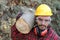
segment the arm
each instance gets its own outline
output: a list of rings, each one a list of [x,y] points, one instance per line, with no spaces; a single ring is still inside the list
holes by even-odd
[[[52,28],[52,31],[53,35],[52,35],[54,40],[60,40],[60,38],[54,30]]]
[[[11,28],[11,36],[12,40],[16,40],[16,32],[15,23]]]

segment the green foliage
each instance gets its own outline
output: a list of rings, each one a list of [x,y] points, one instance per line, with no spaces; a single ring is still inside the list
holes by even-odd
[[[0,0],[0,30],[1,30],[0,33],[2,33],[2,36],[4,31],[3,31],[4,30],[3,28],[2,25],[4,25],[4,23],[3,23],[5,21],[7,24],[6,24],[7,26],[6,26],[8,29],[10,29],[11,26],[15,23],[15,20],[18,13],[22,9],[20,8],[22,6],[23,7],[23,6],[30,7],[36,9],[37,6],[40,4],[44,3],[48,5],[52,8],[53,16],[52,16],[52,22],[51,22],[52,28],[58,33],[58,35],[60,35],[60,1],[59,0],[16,0],[14,1],[14,0],[9,0],[7,1],[7,0]],[[8,35],[10,35],[10,32],[5,32],[5,36],[4,37],[7,38],[7,36],[6,36],[7,34],[6,33],[8,33]],[[5,29],[6,31],[10,31],[10,30]],[[15,1],[17,1],[17,3]],[[20,1],[20,2],[19,1]],[[23,11],[23,10],[22,10]],[[1,27],[2,27],[2,28]],[[1,31],[2,31],[2,32]],[[4,40],[4,39],[3,40]]]

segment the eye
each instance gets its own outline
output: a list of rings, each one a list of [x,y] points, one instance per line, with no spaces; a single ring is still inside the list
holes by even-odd
[[[38,19],[39,21],[43,21],[43,19],[39,18]]]
[[[51,20],[46,20],[44,21],[49,22]]]

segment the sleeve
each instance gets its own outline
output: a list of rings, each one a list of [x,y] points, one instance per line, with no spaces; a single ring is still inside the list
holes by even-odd
[[[11,38],[12,40],[16,40],[16,32],[15,23],[11,28]]]
[[[57,34],[53,34],[56,36],[52,37],[55,39],[53,40],[60,40],[60,38]]]
[[[53,30],[52,29],[53,35],[53,39],[56,40],[60,40],[60,38],[58,34]]]

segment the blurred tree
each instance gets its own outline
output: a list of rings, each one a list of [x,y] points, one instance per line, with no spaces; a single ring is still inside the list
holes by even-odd
[[[1,29],[0,34],[0,40],[2,38],[4,40],[4,39],[7,40],[11,40],[10,33],[10,27],[14,24],[16,20],[16,16],[18,15],[18,12],[22,10],[23,11],[21,8],[21,6],[24,7],[24,6],[36,9],[36,7],[40,4],[44,3],[48,5],[52,8],[52,11],[54,15],[52,17],[52,24],[51,22],[52,27],[58,34],[59,36],[60,34],[60,0],[0,0],[0,31]],[[3,23],[5,20],[6,23],[5,24]],[[2,26],[5,25],[4,27]],[[6,28],[5,30],[3,29]],[[5,28],[5,26],[6,26],[6,27]],[[4,34],[4,32],[5,32],[5,33]],[[9,36],[8,37],[8,35],[9,35]],[[7,38],[9,39],[6,39]]]

